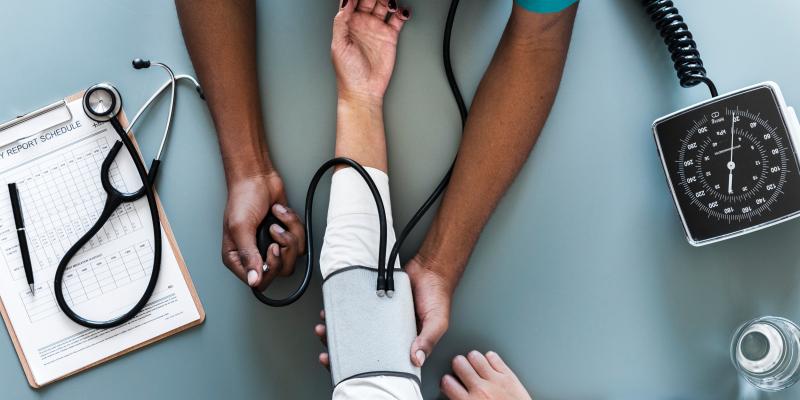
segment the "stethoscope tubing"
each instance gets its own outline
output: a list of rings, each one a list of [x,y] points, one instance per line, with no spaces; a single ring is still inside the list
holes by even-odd
[[[107,329],[119,326],[131,320],[144,308],[151,297],[157,283],[161,265],[162,242],[160,217],[151,178],[149,176],[143,161],[133,143],[118,120],[116,116],[109,121],[120,138],[121,142],[116,142],[105,159],[101,171],[101,175],[110,173],[111,164],[121,148],[121,143],[130,154],[142,183],[142,188],[150,209],[153,234],[154,257],[150,276],[146,287],[140,299],[125,313],[112,319],[104,321],[90,320],[79,315],[67,304],[63,291],[63,277],[69,263],[75,255],[106,223],[117,208],[122,203],[135,201],[142,196],[137,192],[125,194],[120,193],[104,180],[103,185],[107,195],[103,210],[94,225],[70,247],[60,261],[55,273],[54,286],[56,301],[65,315],[73,321],[88,328],[99,329]]]
[[[143,114],[167,88],[172,84],[172,80],[169,79],[161,85],[141,107],[130,121],[128,126],[124,132],[130,135],[132,128]],[[201,98],[204,99],[204,95],[198,81],[192,76],[184,74],[174,76],[176,84],[182,80],[189,80],[194,86]]]
[[[158,280],[160,272],[162,251],[162,242],[160,218],[154,187],[160,164],[162,155],[170,130],[175,108],[176,96],[176,85],[179,80],[190,80],[201,98],[204,99],[203,92],[196,79],[188,75],[175,75],[169,67],[162,63],[153,63],[148,65],[157,65],[166,70],[170,77],[145,103],[137,112],[125,130],[115,114],[109,121],[120,139],[112,146],[101,167],[101,182],[107,196],[101,214],[91,228],[69,248],[57,266],[54,281],[56,302],[67,317],[86,328],[105,329],[117,327],[131,320],[143,310],[151,298]],[[146,196],[151,216],[153,240],[153,263],[149,280],[141,297],[126,313],[109,320],[104,321],[90,320],[79,315],[67,304],[63,291],[63,279],[68,264],[81,248],[93,238],[108,221],[120,205],[138,200]],[[132,140],[131,129],[143,114],[168,87],[170,87],[170,103],[168,117],[157,154],[151,163],[149,173],[141,157]],[[142,185],[136,192],[122,193],[113,186],[110,180],[110,169],[123,144],[131,157]],[[133,65],[136,69],[136,60]]]

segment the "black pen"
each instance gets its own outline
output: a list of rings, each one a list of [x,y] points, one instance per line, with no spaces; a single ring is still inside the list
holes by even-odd
[[[17,188],[16,183],[9,183],[8,186],[13,214],[15,224],[18,238],[21,255],[22,255],[23,265],[27,281],[31,290],[31,294],[35,296],[34,279],[29,251],[25,231],[24,220],[21,207],[19,195]]]

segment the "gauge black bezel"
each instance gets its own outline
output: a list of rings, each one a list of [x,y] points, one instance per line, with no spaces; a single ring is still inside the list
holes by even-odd
[[[684,214],[678,192],[680,182],[673,182],[669,165],[670,161],[665,156],[658,130],[661,125],[676,118],[682,117],[686,114],[719,102],[727,101],[734,97],[745,95],[754,91],[768,89],[777,107],[775,111],[781,120],[773,122],[785,127],[788,144],[787,148],[796,166],[800,166],[800,161],[795,150],[797,148],[794,135],[797,131],[796,116],[787,114],[787,108],[779,87],[774,82],[766,82],[754,85],[707,100],[683,109],[658,119],[652,125],[653,132],[665,176],[676,208],[681,219],[687,241],[694,246],[700,246],[739,236],[775,225],[800,216],[800,204],[788,212],[762,222],[755,223],[740,229],[732,229],[718,236],[706,237],[696,234],[693,230],[690,222]],[[797,175],[791,185],[800,185]]]

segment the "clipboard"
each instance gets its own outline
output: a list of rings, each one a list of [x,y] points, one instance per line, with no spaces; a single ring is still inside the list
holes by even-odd
[[[5,325],[18,356],[26,378],[30,386],[37,389],[50,383],[58,381],[119,357],[188,329],[203,324],[206,315],[174,236],[158,195],[156,193],[156,200],[162,228],[162,240],[166,239],[166,243],[174,255],[183,281],[186,285],[198,317],[187,323],[153,337],[130,346],[46,382],[37,382],[28,359],[25,354],[19,338],[7,309],[4,299],[0,298],[0,309]],[[83,98],[83,90],[54,103],[0,125],[0,149],[17,141],[25,140],[27,136],[34,136],[48,129],[62,125],[72,120],[73,116],[67,104]],[[122,109],[118,115],[123,127],[128,127],[128,121]],[[131,131],[130,135],[139,157],[143,156]],[[159,275],[159,280],[164,279]]]

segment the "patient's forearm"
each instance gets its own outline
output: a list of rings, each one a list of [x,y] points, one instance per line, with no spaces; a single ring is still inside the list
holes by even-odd
[[[557,92],[567,52],[576,5],[558,14],[534,14],[516,7],[491,63],[479,87],[473,102],[451,180],[440,207],[418,255],[420,263],[437,272],[451,285],[450,290],[454,290],[483,227],[499,201],[525,162],[546,120]]]
[[[338,101],[337,114],[337,131],[335,153],[336,157],[348,157],[360,163],[366,167],[372,167],[387,173],[388,167],[384,129],[382,104],[366,99],[340,97]]]
[[[264,135],[256,58],[256,5],[254,0],[175,0],[183,35],[195,68],[205,93],[218,135],[227,180],[229,184],[238,179],[271,172],[272,168]]]

